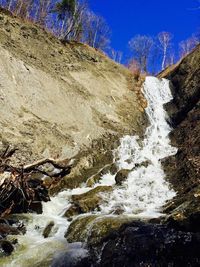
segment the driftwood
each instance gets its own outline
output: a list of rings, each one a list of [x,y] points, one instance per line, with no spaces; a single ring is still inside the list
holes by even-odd
[[[21,213],[35,211],[33,212],[42,213],[42,201],[46,202],[50,200],[47,189],[42,180],[32,178],[34,173],[40,173],[52,177],[59,179],[70,173],[73,161],[71,160],[64,160],[60,161],[52,159],[44,159],[40,160],[28,165],[20,167],[15,167],[10,164],[10,158],[16,150],[12,149],[12,150],[7,147],[5,151],[0,155],[0,172],[2,175],[6,172],[10,175],[4,179],[0,180],[0,216],[3,217],[12,213]],[[53,175],[45,171],[43,167],[46,164],[51,164],[56,168],[57,172]]]

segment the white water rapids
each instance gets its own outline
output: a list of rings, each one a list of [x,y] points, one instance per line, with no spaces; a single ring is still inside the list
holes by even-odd
[[[132,216],[142,217],[156,217],[160,216],[160,210],[166,201],[174,197],[175,193],[169,186],[165,179],[165,175],[162,169],[161,160],[165,157],[175,154],[177,150],[171,146],[168,136],[170,128],[167,122],[167,115],[163,107],[163,105],[172,99],[168,81],[164,79],[160,80],[152,77],[147,77],[143,87],[143,92],[148,102],[148,106],[146,111],[149,121],[149,125],[146,130],[143,142],[136,136],[126,136],[121,139],[121,144],[118,149],[114,152],[114,158],[119,170],[126,169],[130,170],[127,180],[120,186],[115,186],[115,175],[107,174],[103,176],[98,185],[113,185],[114,189],[110,196],[105,195],[105,202],[102,203],[100,212],[95,212],[102,215],[111,214],[117,207],[121,207],[125,214]],[[0,260],[0,265],[6,267],[18,267],[49,266],[56,252],[65,251],[68,245],[64,237],[64,235],[70,223],[65,217],[61,217],[70,204],[69,200],[71,195],[76,194],[81,194],[92,189],[83,187],[71,191],[67,190],[60,193],[49,202],[43,204],[43,214],[39,215],[31,214],[28,215],[29,219],[27,223],[27,233],[23,236],[18,236],[19,248],[10,256]],[[43,228],[52,220],[55,224],[52,234],[48,238],[44,239],[42,235]],[[77,248],[77,253],[85,253],[80,248],[80,244],[76,244]]]

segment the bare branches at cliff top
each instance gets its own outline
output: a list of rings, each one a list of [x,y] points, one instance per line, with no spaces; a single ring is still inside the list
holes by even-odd
[[[129,46],[130,48],[133,53],[134,57],[137,61],[139,63],[140,67],[143,72],[147,73],[147,66],[151,50],[152,47],[154,43],[153,39],[149,36],[143,35],[136,35],[136,36],[132,38],[129,42]]]

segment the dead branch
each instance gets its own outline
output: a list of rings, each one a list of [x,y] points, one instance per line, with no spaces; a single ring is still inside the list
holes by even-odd
[[[9,178],[2,180],[0,186],[0,217],[14,213],[30,212],[33,211],[38,213],[42,213],[42,201],[46,202],[50,200],[47,189],[42,180],[36,179],[31,178],[34,173],[41,173],[48,176],[56,178],[61,178],[70,173],[74,160],[70,159],[60,160],[55,160],[51,158],[42,159],[30,164],[20,167],[15,167],[9,164],[9,159],[17,149],[12,149],[12,151],[8,145],[5,150],[0,156],[0,173],[8,172],[10,174]],[[44,164],[51,164],[57,171],[53,174],[48,173],[47,171],[43,170]]]

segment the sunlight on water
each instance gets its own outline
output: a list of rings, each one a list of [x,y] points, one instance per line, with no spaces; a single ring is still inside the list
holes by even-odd
[[[165,202],[175,196],[175,192],[169,188],[169,184],[165,180],[165,175],[162,169],[161,163],[161,159],[176,153],[177,149],[171,146],[168,136],[170,128],[167,122],[167,115],[164,109],[163,105],[171,100],[172,98],[171,92],[169,86],[169,81],[165,80],[166,79],[159,80],[153,77],[147,77],[143,87],[143,92],[148,102],[148,106],[146,111],[150,124],[146,130],[144,140],[139,143],[139,137],[135,136],[126,136],[122,138],[120,147],[115,151],[116,163],[120,169],[129,169],[130,171],[128,178],[121,188],[116,188],[106,203],[108,203],[101,206],[102,213],[110,213],[117,207],[121,207],[126,214],[139,214],[142,216],[150,216],[155,217],[160,215],[159,211]],[[102,177],[102,180],[106,180],[106,184],[113,184],[113,175],[108,174]]]

